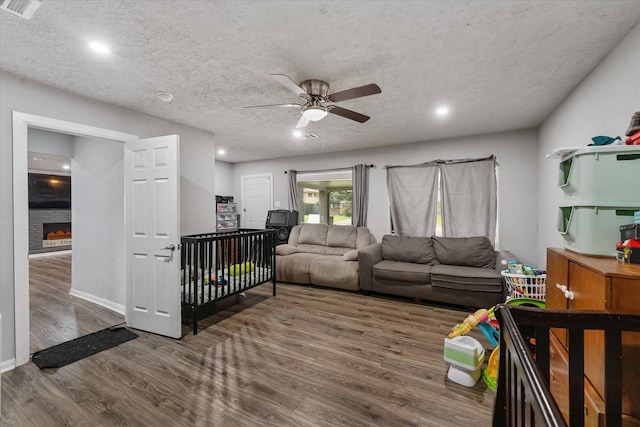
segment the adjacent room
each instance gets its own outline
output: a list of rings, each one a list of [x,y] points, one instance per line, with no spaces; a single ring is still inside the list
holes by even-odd
[[[383,426],[541,425],[640,426],[640,176],[640,1],[414,1],[4,0],[0,12],[0,426],[98,425]]]

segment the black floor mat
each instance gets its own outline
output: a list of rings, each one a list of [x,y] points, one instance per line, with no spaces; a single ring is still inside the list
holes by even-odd
[[[59,368],[82,359],[89,356],[131,340],[139,336],[123,327],[116,328],[108,328],[37,352],[32,355],[32,362],[41,369],[52,368]]]

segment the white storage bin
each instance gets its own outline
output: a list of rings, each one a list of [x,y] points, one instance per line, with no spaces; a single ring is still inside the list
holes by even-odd
[[[609,205],[613,202],[632,203],[640,203],[640,146],[606,146],[604,147],[589,147],[578,150],[562,158],[559,165],[558,185],[563,189],[565,195],[563,203],[567,205],[578,205],[590,201],[595,201]]]
[[[565,248],[584,254],[610,256],[616,256],[616,244],[620,238],[619,227],[632,222],[634,212],[640,205],[640,201],[636,201],[636,205],[630,206],[623,203],[615,203],[610,206],[600,206],[595,204],[578,206],[564,206],[559,208],[557,226],[557,230],[563,235]]]

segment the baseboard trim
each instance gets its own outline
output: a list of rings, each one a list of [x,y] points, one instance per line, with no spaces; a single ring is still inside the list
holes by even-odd
[[[30,259],[32,258],[36,258],[52,256],[70,254],[72,254],[72,250],[64,250],[60,251],[53,251],[37,253],[29,254],[28,258]]]
[[[15,369],[16,365],[16,360],[15,358],[4,361],[0,364],[0,373],[4,373],[11,370]]]
[[[107,308],[113,311],[122,315],[125,315],[125,306],[103,298],[72,288],[70,289],[70,295],[86,300],[93,303]]]

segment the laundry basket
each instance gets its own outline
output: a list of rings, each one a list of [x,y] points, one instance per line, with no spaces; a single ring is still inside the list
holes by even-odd
[[[536,275],[530,275],[511,273],[504,269],[501,273],[505,280],[507,285],[508,293],[507,300],[514,298],[531,298],[545,301],[546,297],[546,274]]]

